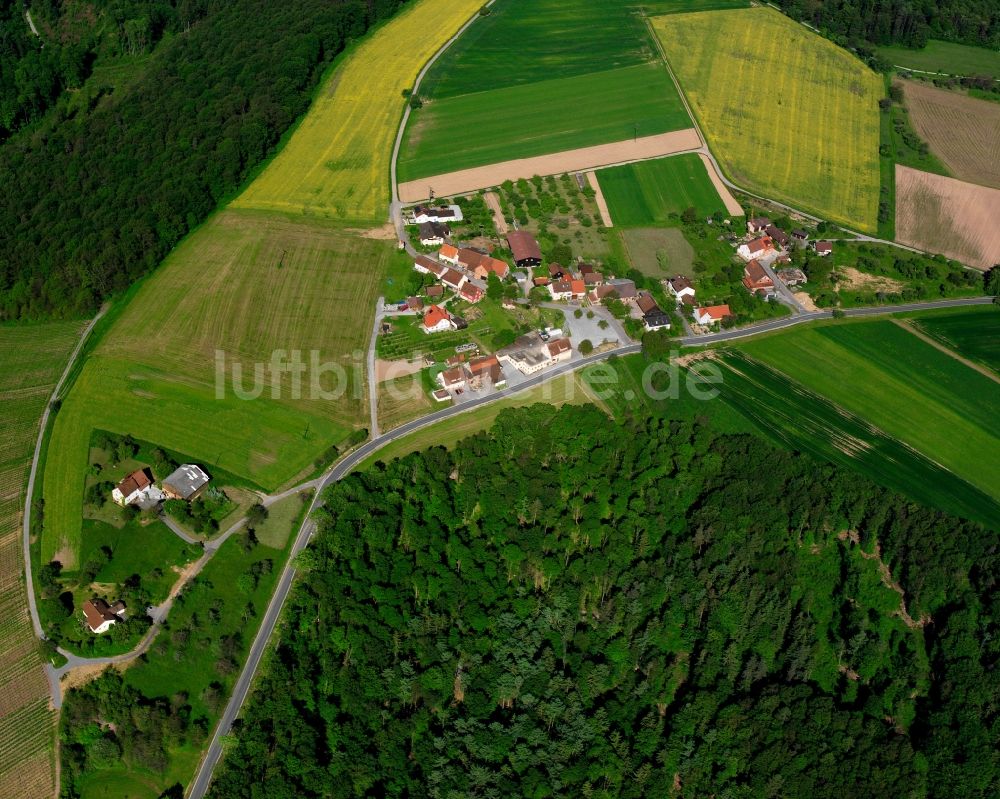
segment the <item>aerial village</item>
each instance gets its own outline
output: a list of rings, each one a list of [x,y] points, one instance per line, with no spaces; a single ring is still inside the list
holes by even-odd
[[[664,335],[709,335],[734,321],[728,304],[699,303],[696,281],[685,275],[661,278],[660,300],[629,277],[612,274],[607,267],[578,259],[563,263],[545,259],[536,237],[529,231],[496,226],[500,244],[484,236],[462,241],[452,233],[464,223],[462,205],[449,202],[436,205],[417,205],[404,210],[404,219],[414,244],[413,269],[423,277],[419,293],[383,310],[377,351],[383,363],[400,363],[400,357],[429,371],[431,378],[425,388],[436,403],[463,403],[519,383],[549,369],[634,342],[648,332],[663,331]],[[742,285],[749,294],[766,301],[790,302],[783,293],[806,282],[805,272],[790,265],[791,248],[811,247],[818,256],[830,255],[833,246],[828,241],[809,242],[809,233],[798,229],[786,233],[765,217],[749,219],[746,234],[727,237],[743,265]],[[482,320],[497,319],[501,313],[513,318],[518,335],[499,335]]]

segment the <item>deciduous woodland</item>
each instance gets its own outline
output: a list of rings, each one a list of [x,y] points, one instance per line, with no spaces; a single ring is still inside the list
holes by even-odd
[[[401,0],[349,1],[291,0],[279,3],[260,0],[213,4],[207,16],[160,43],[128,84],[85,105],[63,103],[0,148],[0,319],[75,316],[95,309],[102,299],[122,291],[155,266],[184,235],[196,226],[260,164],[294,120],[305,111],[320,72],[345,45],[401,6]]]
[[[717,433],[707,422],[644,417],[613,424],[594,407],[534,408],[502,412],[491,431],[468,439],[451,452],[436,447],[352,476],[331,488],[289,605],[281,640],[233,732],[234,743],[211,789],[211,797],[472,796],[978,797],[995,796],[1000,782],[997,699],[1000,694],[996,536],[982,527],[919,506],[843,469],[774,448],[754,436]]]

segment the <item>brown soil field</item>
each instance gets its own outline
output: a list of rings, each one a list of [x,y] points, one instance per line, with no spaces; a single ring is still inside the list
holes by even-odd
[[[896,165],[896,235],[899,242],[932,252],[939,253],[974,267],[987,269],[1000,261],[1000,190],[915,170]]]
[[[948,168],[959,179],[1000,189],[1000,104],[974,98],[915,81],[897,81],[903,86],[907,109],[915,129],[928,144],[931,150]]]
[[[737,216],[742,216],[744,211],[740,203],[735,199],[717,171],[715,164],[705,153],[698,153],[705,166],[709,177],[725,206],[728,213]]]
[[[635,139],[576,149],[544,156],[518,159],[439,175],[399,184],[398,191],[401,201],[409,203],[427,200],[428,187],[432,187],[436,196],[444,197],[496,186],[507,180],[527,179],[537,175],[544,176],[575,172],[664,156],[701,148],[701,142],[694,128]]]
[[[851,267],[843,266],[836,270],[838,278],[837,289],[858,290],[867,290],[891,292],[900,292],[905,284],[900,281],[887,277],[868,274]]]
[[[595,201],[600,214],[603,226],[609,228],[613,226],[613,223],[608,206],[595,173],[594,171],[588,171],[586,175],[589,186],[595,191]]]

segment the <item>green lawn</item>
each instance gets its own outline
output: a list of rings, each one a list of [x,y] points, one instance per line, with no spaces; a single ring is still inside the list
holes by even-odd
[[[793,330],[740,344],[740,348],[903,442],[996,499],[1000,497],[1000,418],[995,411],[1000,405],[1000,385],[925,342],[887,319]]]
[[[615,225],[621,227],[645,227],[666,221],[670,214],[680,214],[690,207],[694,208],[699,216],[706,217],[718,212],[726,213],[726,209],[710,180],[703,162],[697,154],[686,154],[661,159],[630,164],[598,171],[598,179]]]
[[[891,46],[878,47],[877,52],[893,64],[916,70],[962,75],[989,75],[1000,79],[1000,51],[937,40],[929,40],[924,48],[916,50],[903,47]]]
[[[201,556],[201,549],[186,543],[161,522],[156,520],[144,526],[137,518],[120,528],[86,518],[83,523],[81,553],[81,563],[84,563],[102,547],[109,547],[113,556],[96,576],[96,582],[109,583],[122,583],[134,574],[140,575],[143,583],[150,591],[154,604],[163,601],[179,576],[171,567],[180,566]]]
[[[951,311],[917,315],[912,319],[922,331],[954,350],[964,357],[988,367],[1000,374],[1000,309],[994,306],[988,306],[959,311]]]
[[[268,509],[268,518],[256,528],[255,532],[259,542],[265,546],[280,550],[284,549],[288,542],[289,538],[297,528],[304,512],[307,507],[307,495],[295,494],[271,505]]]
[[[535,156],[687,128],[692,125],[663,64],[651,63],[479,92],[477,85],[469,85],[468,93],[430,102],[410,117],[399,163],[399,180],[404,181],[518,158]]]

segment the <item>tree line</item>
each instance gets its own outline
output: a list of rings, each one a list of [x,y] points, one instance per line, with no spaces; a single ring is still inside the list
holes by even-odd
[[[850,472],[747,436],[717,433],[706,420],[643,416],[613,423],[593,406],[539,407],[503,411],[491,429],[447,451],[439,446],[350,476],[328,490],[315,537],[299,561],[301,578],[290,597],[278,649],[232,732],[230,748],[210,791],[213,799],[241,797],[476,796],[696,797],[995,796],[1000,785],[998,552],[995,533],[914,503]]]
[[[402,0],[291,0],[277,4],[261,0],[235,0],[229,3],[205,4],[205,16],[160,41],[134,81],[84,106],[61,101],[31,127],[0,146],[0,315],[0,320],[84,315],[152,270],[173,246],[241,185],[250,171],[270,153],[286,128],[305,111],[321,71],[344,46],[400,7]]]

